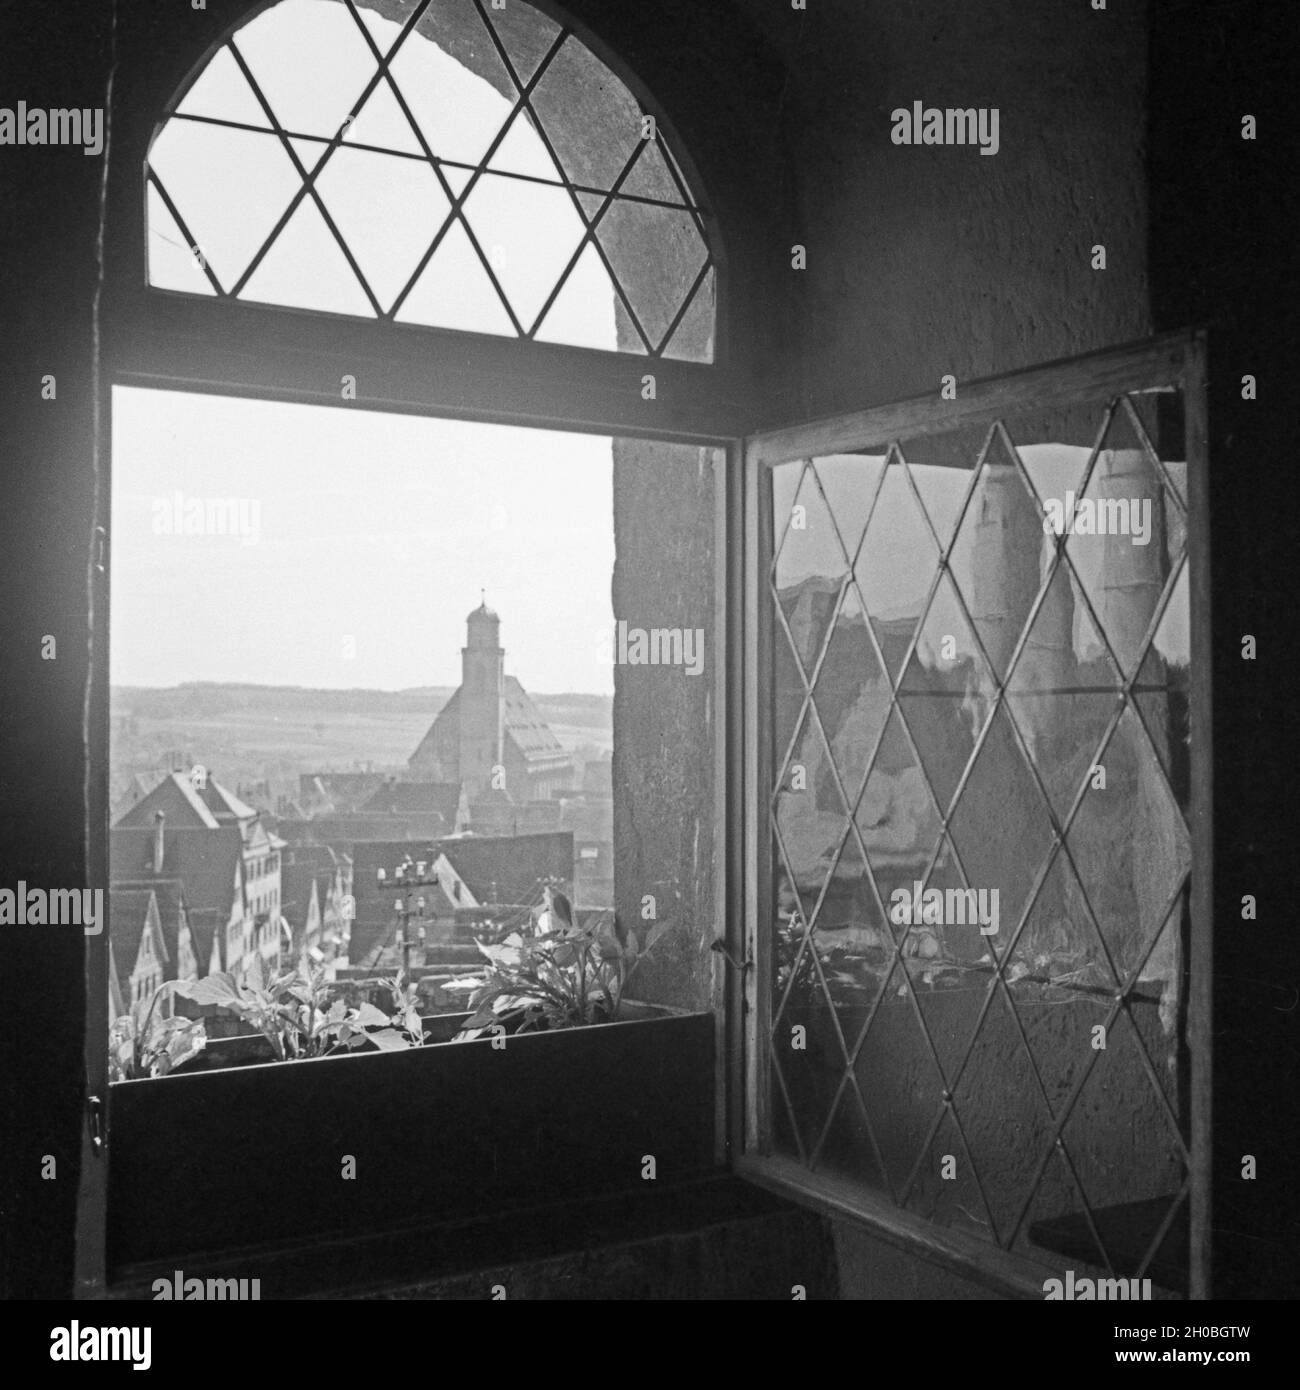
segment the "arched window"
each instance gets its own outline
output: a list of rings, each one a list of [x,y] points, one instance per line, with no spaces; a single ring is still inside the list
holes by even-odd
[[[178,95],[150,145],[147,174],[147,279],[155,289],[394,322],[699,362],[714,360],[716,272],[707,215],[693,195],[660,121],[574,32],[523,0],[499,8],[485,0],[369,0],[280,0],[231,32]]]
[[[755,420],[752,382],[725,338],[725,268],[717,219],[670,124],[631,77],[615,74],[597,36],[571,26],[547,0],[288,0],[241,9],[240,0],[211,0],[208,33],[186,15],[125,16],[114,83],[112,156],[105,181],[101,360],[106,426],[99,435],[112,479],[99,498],[106,563],[95,570],[97,653],[106,651],[110,584],[115,641],[135,623],[183,611],[175,588],[155,579],[133,594],[126,573],[156,536],[184,534],[163,516],[211,494],[214,520],[237,491],[249,507],[279,496],[282,531],[244,529],[239,556],[186,547],[182,568],[203,586],[227,563],[226,577],[246,585],[275,545],[286,545],[284,573],[311,580],[310,598],[257,591],[276,655],[317,646],[301,627],[323,617],[332,662],[420,644],[431,592],[410,565],[495,566],[543,604],[551,577],[566,585],[533,629],[556,617],[551,651],[569,666],[635,664],[636,722],[654,705],[701,800],[694,833],[641,846],[629,885],[645,934],[666,918],[711,929],[722,888],[706,867],[721,806],[721,716],[726,644],[723,538],[737,511],[726,506],[739,435]],[[110,1080],[107,960],[112,923],[90,955],[88,1069],[109,1111],[100,1207],[86,1215],[88,1260],[112,1266],[180,1240],[194,1250],[231,1237],[187,1226],[182,1190],[161,1198],[133,1156],[157,1129]],[[712,1162],[713,1021],[699,1014],[685,1028],[693,1059],[662,1093],[683,1173]],[[198,972],[253,978],[277,957],[277,929],[251,921],[247,881],[220,876]],[[519,796],[562,841],[557,793],[580,781],[586,763],[548,764],[544,742],[517,709],[511,715],[539,773]],[[341,924],[346,955],[367,970],[389,944],[387,904],[372,917],[348,870]],[[614,895],[613,783],[592,779],[602,872],[584,861],[580,911]],[[616,656],[614,623],[587,623],[574,599],[579,589],[661,640],[654,663]],[[107,880],[151,864],[118,834],[105,803],[92,835],[94,864]],[[240,602],[221,606],[217,634],[192,649],[246,657],[261,639]],[[102,738],[91,751],[98,786],[112,777],[105,662],[93,674]],[[508,883],[493,869],[474,910],[527,905],[533,880]],[[330,571],[352,586],[356,633],[332,631],[339,610],[318,591]],[[305,1232],[274,1193],[257,1212],[256,1234]],[[436,494],[436,509],[405,557],[393,527],[418,526],[409,489]],[[337,533],[294,501],[309,494],[350,498]],[[626,746],[630,780],[665,759],[653,731]],[[398,593],[417,626],[383,636],[373,624]],[[498,838],[522,834],[524,815],[498,816],[485,796],[478,817]],[[665,577],[659,537],[690,532],[697,538]],[[162,453],[154,482],[140,475],[143,418]],[[347,433],[338,492],[329,495],[323,455]],[[296,1127],[249,1124],[246,1109],[213,1111],[268,1140]],[[378,1177],[375,1198],[411,1203],[407,1180]],[[644,1113],[645,1094],[611,1071],[608,1084]],[[519,467],[559,522],[500,471]],[[163,1220],[141,1224],[132,1213],[146,1196]],[[547,1125],[579,1137],[590,1127],[548,1115]],[[405,481],[383,472],[402,455],[415,469]],[[388,588],[360,601],[362,572]],[[404,445],[384,441],[386,428],[417,431]],[[665,789],[656,819],[667,824],[675,793]],[[255,474],[237,486],[231,471],[242,457]],[[168,408],[186,417],[178,430],[160,423]],[[354,1228],[388,1220],[368,1207]],[[575,563],[604,572],[576,583]],[[487,1210],[477,1182],[460,1186]],[[149,516],[127,516],[150,493]]]

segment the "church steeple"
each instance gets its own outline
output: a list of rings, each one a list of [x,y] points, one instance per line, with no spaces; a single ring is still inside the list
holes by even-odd
[[[459,696],[460,780],[472,795],[491,787],[493,768],[502,763],[504,728],[504,652],[499,639],[500,621],[498,615],[487,606],[484,593],[480,606],[467,616],[467,642],[462,651],[462,684]]]

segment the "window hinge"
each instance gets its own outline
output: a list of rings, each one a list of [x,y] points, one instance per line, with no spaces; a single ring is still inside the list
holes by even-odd
[[[105,1145],[104,1105],[101,1097],[97,1095],[88,1095],[87,1101],[91,1146],[94,1156],[103,1157]]]
[[[753,962],[751,957],[747,956],[743,962],[737,960],[727,946],[724,939],[720,937],[712,941],[710,949],[722,955],[732,967],[743,972],[749,969]]]

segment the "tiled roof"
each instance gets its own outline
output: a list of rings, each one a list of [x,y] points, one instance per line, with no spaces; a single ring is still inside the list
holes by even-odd
[[[224,937],[228,916],[212,909],[190,910],[188,917],[198,977],[203,978],[208,974],[213,950],[214,936],[217,944],[218,956],[217,969],[226,968],[227,962],[223,959],[225,942]]]
[[[468,836],[440,841],[437,845],[480,903],[529,903],[540,900],[542,882],[551,877],[567,883],[572,881],[574,856],[573,835],[567,830],[546,833],[486,838]]]
[[[242,856],[242,837],[238,825],[210,829],[165,829],[162,878],[179,878],[183,884],[187,906],[193,911],[214,910],[220,913],[223,922],[228,918],[236,891],[236,877]],[[152,828],[119,827],[110,830],[110,873],[113,880],[153,880],[152,863],[154,836]]]
[[[613,803],[611,798],[606,798],[567,799],[563,801],[559,827],[565,829],[572,830],[576,839],[613,842]]]
[[[114,877],[112,890],[137,890],[152,891],[158,904],[159,923],[167,949],[168,959],[174,966],[178,958],[180,925],[185,908],[183,885],[179,878],[138,879],[128,880]]]
[[[330,879],[341,865],[342,857],[327,844],[288,844],[284,849],[281,860],[282,870],[289,865],[303,865],[310,866],[318,879]]]
[[[240,821],[245,821],[257,816],[258,812],[214,779],[209,777],[203,790],[198,793],[219,821],[232,817]]]
[[[344,813],[354,810],[386,781],[385,774],[364,772],[341,773],[319,772],[300,775],[299,801],[306,806],[318,806],[322,803],[332,806],[337,812]]]
[[[461,795],[461,784],[445,782],[401,782],[393,781],[381,786],[361,807],[362,813],[378,813],[397,816],[437,814],[442,817],[447,833],[454,831]]]
[[[536,800],[517,802],[484,797],[470,802],[470,830],[475,834],[502,837],[514,837],[560,829],[562,825],[562,803],[557,800]]]
[[[530,761],[562,759],[568,755],[517,678],[507,675],[504,679],[504,731],[513,741],[523,756]],[[442,708],[410,759],[412,765],[433,756],[435,733],[459,731],[459,687]]]
[[[330,845],[335,848],[356,843],[383,842],[412,838],[414,834],[409,818],[393,817],[380,814],[353,813],[349,815],[323,816],[301,821],[281,820],[276,828],[291,847],[305,844]]]
[[[516,678],[507,675],[505,679],[505,704],[504,719],[506,732],[511,735],[521,752],[530,759],[564,755],[563,748],[525,690]]]
[[[215,829],[220,823],[200,794],[191,786],[188,776],[182,773],[172,772],[163,778],[154,789],[120,815],[116,825],[121,827],[142,826],[152,827],[155,811],[163,810],[168,826],[183,827],[188,826]]]
[[[109,892],[110,938],[120,944],[120,950],[114,950],[113,957],[117,970],[119,987],[125,1000],[130,998],[130,978],[138,957],[142,933],[147,929],[153,933],[154,949],[164,968],[169,958],[166,945],[158,929],[156,899],[151,889],[124,889],[111,884]]]

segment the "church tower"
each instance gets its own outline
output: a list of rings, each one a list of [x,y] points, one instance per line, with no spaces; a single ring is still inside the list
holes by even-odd
[[[484,602],[467,617],[467,644],[462,650],[462,683],[459,702],[459,778],[469,795],[478,795],[490,789],[493,767],[503,762],[504,708],[504,652],[499,642],[499,617]]]

